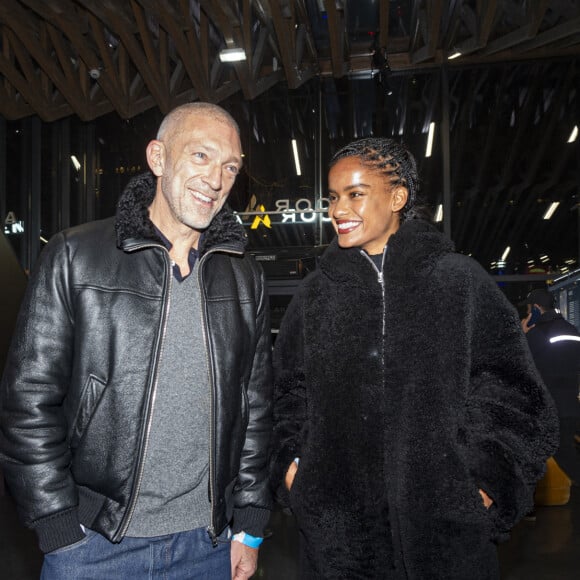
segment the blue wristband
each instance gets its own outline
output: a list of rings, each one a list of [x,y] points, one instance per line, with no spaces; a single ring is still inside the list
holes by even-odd
[[[237,541],[249,547],[254,548],[258,548],[261,544],[263,542],[263,538],[250,535],[242,531],[233,535],[232,538],[233,541]]]

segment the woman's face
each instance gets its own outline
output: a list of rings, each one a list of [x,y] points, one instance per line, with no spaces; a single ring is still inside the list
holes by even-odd
[[[337,162],[329,171],[329,215],[338,237],[338,245],[344,248],[359,247],[371,255],[382,253],[389,237],[399,229],[399,212],[405,205],[408,195],[407,189],[400,185],[395,186],[391,185],[389,178],[378,170],[361,162],[360,157],[345,157]]]

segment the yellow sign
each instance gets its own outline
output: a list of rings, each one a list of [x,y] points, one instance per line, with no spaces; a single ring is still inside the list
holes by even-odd
[[[257,229],[261,222],[267,227],[271,229],[271,221],[269,215],[265,213],[266,210],[264,205],[259,205],[257,209],[265,214],[262,216],[256,215],[251,226],[251,230]]]

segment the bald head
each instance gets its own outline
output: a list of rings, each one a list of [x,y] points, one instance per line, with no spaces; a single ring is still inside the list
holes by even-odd
[[[240,135],[239,127],[236,121],[226,110],[219,106],[211,103],[203,102],[187,103],[176,108],[166,115],[159,128],[156,139],[162,141],[166,135],[177,131],[184,126],[184,118],[193,115],[200,115],[206,118],[210,118],[227,124],[234,128],[238,135]]]

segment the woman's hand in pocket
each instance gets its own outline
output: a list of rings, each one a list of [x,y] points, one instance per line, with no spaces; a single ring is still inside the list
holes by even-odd
[[[486,509],[489,509],[493,503],[493,501],[483,490],[479,489],[479,492],[483,500],[484,505]]]
[[[292,461],[292,462],[288,468],[285,477],[285,482],[286,488],[290,491],[294,481],[298,468],[298,464],[296,461]]]

